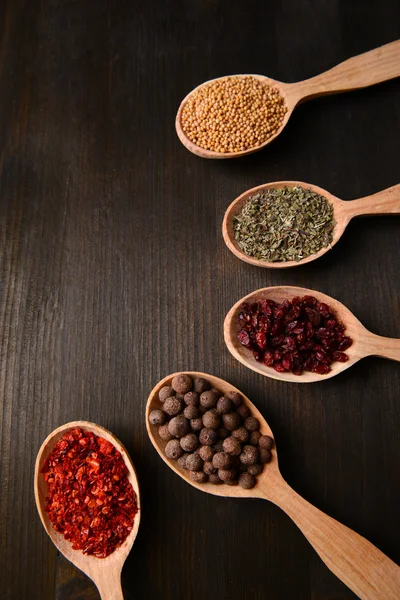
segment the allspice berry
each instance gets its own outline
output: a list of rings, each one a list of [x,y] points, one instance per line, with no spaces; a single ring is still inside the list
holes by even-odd
[[[171,385],[176,392],[184,394],[188,392],[192,389],[193,382],[191,377],[186,374],[182,373],[175,376],[172,380]]]
[[[221,479],[219,477],[217,473],[212,473],[210,474],[209,475],[209,482],[214,484],[218,485],[223,483]]]
[[[255,445],[257,445],[259,442],[260,437],[261,439],[261,433],[258,431],[251,431],[250,433],[249,440],[250,444]]]
[[[193,431],[199,431],[203,428],[203,424],[202,419],[200,416],[199,418],[195,418],[190,420],[190,425]]]
[[[250,474],[250,473],[247,472],[240,474],[238,482],[240,486],[244,489],[250,489],[254,487],[256,482],[255,477]]]
[[[173,418],[172,418],[168,425],[169,432],[175,437],[179,438],[184,436],[188,433],[190,428],[188,420],[182,415],[179,415]]]
[[[223,452],[223,442],[220,440],[215,444],[213,446],[214,453]]]
[[[198,439],[195,433],[189,433],[180,439],[180,441],[181,447],[187,452],[193,452],[198,447],[199,443]]]
[[[189,454],[189,455],[186,459],[186,468],[191,471],[200,471],[203,467],[203,461],[200,456],[199,454],[196,454],[192,453],[194,454]]]
[[[234,391],[229,391],[225,393],[225,397],[231,400],[231,401],[236,408],[240,406],[242,403],[242,398],[240,394],[238,392]]]
[[[214,454],[214,450],[210,447],[212,446],[204,445],[200,447],[199,452],[200,457],[205,461],[208,462],[212,461],[213,456]]]
[[[184,453],[177,461],[179,465],[181,468],[186,470],[187,469],[186,464],[186,460],[189,455],[188,453]]]
[[[237,412],[241,417],[244,420],[248,417],[250,416],[250,410],[247,405],[243,404],[242,404],[237,408]]]
[[[173,396],[166,399],[162,407],[162,410],[170,416],[175,416],[179,414],[181,412],[182,408],[182,401],[177,398]]]
[[[205,391],[209,390],[211,387],[210,383],[205,379],[203,378],[195,378],[193,382],[193,390],[199,394],[203,393]]]
[[[221,422],[219,417],[215,411],[213,410],[209,410],[204,414],[202,418],[203,424],[206,428],[216,429],[219,428]]]
[[[208,461],[206,462],[204,462],[203,469],[204,472],[208,475],[212,474],[217,472],[217,469],[213,466],[212,462]]]
[[[172,440],[167,443],[167,444],[165,448],[165,453],[167,457],[168,458],[173,459],[177,459],[181,457],[183,453],[183,449],[181,448],[179,440]]]
[[[247,429],[243,426],[239,427],[233,431],[231,435],[235,438],[240,442],[242,443],[246,443],[248,441],[249,437],[249,433]]]
[[[237,473],[235,469],[219,469],[218,472],[218,476],[223,482],[227,483],[231,483],[237,479]]]
[[[264,449],[269,450],[273,447],[274,443],[274,439],[270,436],[266,435],[262,435],[259,439],[258,441],[259,447]]]
[[[222,415],[223,425],[227,430],[232,431],[236,429],[240,426],[241,422],[241,418],[236,412],[232,412]]]
[[[230,455],[225,452],[219,452],[215,454],[214,455],[212,461],[213,466],[218,469],[228,469],[230,468],[232,464],[232,460],[230,456]]]
[[[234,437],[229,437],[224,440],[223,445],[223,451],[231,455],[236,456],[240,455],[242,450],[240,441]]]
[[[190,477],[194,482],[199,483],[206,483],[208,480],[208,476],[205,472],[201,471],[190,471]]]
[[[200,412],[197,406],[193,405],[189,405],[187,406],[186,406],[183,412],[184,416],[188,419],[195,419],[199,417],[200,416]]]
[[[218,399],[216,407],[217,413],[221,415],[228,413],[232,410],[232,408],[233,404],[231,400],[225,396],[223,396]]]
[[[204,392],[200,395],[200,405],[207,409],[215,407],[217,403],[218,399],[218,394],[213,390],[209,390]]]
[[[243,464],[247,465],[251,465],[257,463],[259,456],[258,450],[254,446],[246,445],[243,449],[242,453],[240,455],[240,460]]]
[[[158,395],[160,402],[162,402],[162,403],[169,397],[174,396],[174,389],[170,386],[165,386],[161,388]]]
[[[183,399],[186,405],[190,405],[197,406],[199,405],[199,395],[197,392],[193,391],[189,391],[184,395]]]
[[[218,439],[218,433],[214,429],[208,428],[203,427],[200,432],[199,439],[201,444],[206,445],[212,445],[216,443]]]
[[[258,463],[255,464],[247,466],[247,470],[251,475],[256,476],[260,474],[263,470],[263,465]]]
[[[153,425],[163,425],[166,421],[166,415],[163,411],[159,409],[154,409],[156,410],[151,411],[149,417],[149,422]]]
[[[166,423],[158,428],[158,433],[161,439],[162,439],[165,441],[169,441],[173,439],[174,439],[174,437],[169,431],[168,427],[168,423]]]
[[[260,448],[259,451],[259,460],[261,464],[264,464],[269,463],[272,457],[271,451],[263,448]]]
[[[254,417],[248,417],[244,422],[244,426],[250,431],[257,431],[259,428],[259,420]]]

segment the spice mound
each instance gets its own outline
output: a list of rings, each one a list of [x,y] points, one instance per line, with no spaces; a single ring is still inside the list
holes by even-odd
[[[252,76],[232,76],[211,81],[193,92],[183,106],[181,121],[182,128],[186,136],[194,143],[202,148],[221,153],[233,153],[243,151],[260,146],[279,131],[287,111],[284,99],[280,94],[278,90]]]
[[[280,372],[291,372],[296,375],[301,375],[305,370],[323,375],[331,371],[330,365],[336,361],[345,362],[349,359],[345,352],[353,343],[352,339],[345,335],[345,326],[337,320],[333,310],[326,304],[311,296],[305,296],[286,300],[279,304],[269,299],[263,299],[251,304],[244,303],[238,318],[240,329],[237,335],[238,341],[251,352],[256,360]]]
[[[233,227],[236,241],[243,252],[249,256],[261,260],[273,262],[299,261],[331,245],[335,224],[333,207],[326,198],[309,189],[298,187],[289,188],[283,187],[263,190],[250,197],[243,207],[240,213],[234,218]]]
[[[159,407],[151,411],[149,418],[150,425],[158,426],[158,436],[166,442],[165,455],[170,459],[176,460],[181,468],[188,471],[193,482],[204,483],[238,485],[245,489],[252,489],[256,483],[256,476],[262,472],[265,464],[271,460],[274,441],[272,437],[261,434],[259,421],[255,418],[239,393],[233,390],[224,394],[212,387],[209,381],[203,378],[193,378],[187,374],[182,373],[172,379],[171,385],[161,388],[158,395]]]
[[[127,476],[128,470],[120,453],[111,443],[89,431],[84,431],[79,427],[66,432],[56,444],[45,462],[41,471],[48,486],[48,493],[45,507],[54,530],[62,534],[71,543],[74,550],[80,550],[85,554],[103,558],[109,555],[123,543],[132,529],[135,515],[138,511],[135,493]]]

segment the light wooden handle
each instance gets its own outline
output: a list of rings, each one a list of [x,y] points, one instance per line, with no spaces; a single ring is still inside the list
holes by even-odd
[[[346,202],[344,204],[344,211],[348,214],[349,218],[362,215],[396,214],[400,214],[400,184],[398,184],[375,194],[355,200]]]
[[[368,331],[369,335],[365,343],[365,356],[378,356],[400,362],[400,339],[390,338],[379,336]]]
[[[121,584],[121,576],[120,572],[111,572],[107,569],[103,569],[105,570],[100,574],[96,574],[95,582],[97,587],[100,594],[101,600],[124,600]]]
[[[319,510],[300,496],[283,480],[275,494],[268,494],[268,498],[285,511],[300,529],[329,569],[358,596],[363,600],[400,600],[400,568],[377,548],[361,536]]]
[[[349,59],[327,71],[315,77],[293,84],[299,97],[298,101],[333,93],[348,91],[370,86],[400,76],[400,40],[393,42]]]

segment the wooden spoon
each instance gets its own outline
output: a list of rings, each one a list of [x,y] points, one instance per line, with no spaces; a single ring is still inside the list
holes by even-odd
[[[141,516],[139,487],[137,478],[133,464],[126,450],[119,440],[110,432],[99,425],[85,421],[73,421],[55,429],[44,441],[38,453],[35,466],[34,489],[37,508],[43,525],[54,544],[63,555],[90,578],[94,581],[103,600],[124,600],[121,586],[121,573],[123,565],[131,549],[137,535]],[[121,454],[128,469],[128,478],[134,489],[136,496],[138,511],[134,519],[134,527],[122,545],[106,558],[99,559],[91,555],[85,555],[79,550],[74,550],[70,542],[65,539],[62,535],[54,530],[45,510],[45,501],[47,493],[47,485],[41,472],[45,460],[48,456],[56,443],[67,431],[76,427],[92,432],[112,443]]]
[[[222,230],[224,240],[228,248],[240,259],[250,264],[266,268],[285,268],[299,266],[317,259],[330,250],[341,237],[351,219],[357,216],[366,215],[393,214],[400,214],[400,184],[391,187],[375,194],[351,201],[343,201],[332,194],[315,185],[297,181],[280,181],[261,185],[248,190],[242,194],[232,202],[226,211],[223,221]],[[336,225],[333,232],[333,239],[330,245],[299,261],[271,262],[248,256],[239,246],[235,238],[234,227],[234,219],[241,211],[244,205],[250,197],[263,190],[296,186],[311,190],[325,197],[333,206]]]
[[[283,122],[277,133],[261,145],[237,153],[221,153],[204,149],[193,143],[183,132],[181,118],[184,104],[195,91],[214,80],[207,81],[196,88],[185,97],[180,106],[176,118],[176,130],[179,138],[186,148],[193,153],[203,158],[223,159],[239,157],[259,151],[275,139],[281,132],[287,123],[295,107],[301,102],[324,95],[353,90],[370,86],[400,76],[400,40],[398,40],[347,60],[327,71],[315,77],[295,83],[283,83],[261,75],[251,75],[277,89],[284,98],[287,109]],[[230,78],[238,75],[231,75]]]
[[[256,486],[248,491],[238,486],[194,483],[188,476],[188,471],[182,470],[177,462],[167,458],[165,454],[166,442],[159,437],[156,426],[149,425],[149,415],[152,410],[161,407],[158,397],[159,390],[165,385],[169,385],[176,373],[166,377],[155,386],[148,399],[146,409],[146,426],[150,439],[158,453],[167,465],[188,483],[201,491],[220,496],[244,498],[261,498],[269,500],[281,508],[294,522],[300,529],[330,570],[356,594],[364,600],[398,600],[400,596],[400,568],[379,550],[364,538],[319,510],[297,494],[283,479],[279,470],[276,450],[272,449],[272,461],[266,465],[262,474],[258,476]],[[256,407],[236,388],[219,378],[200,372],[187,372],[193,377],[204,377],[217,389],[224,393],[231,390],[241,393],[253,416],[259,419],[261,433],[273,437],[270,427]]]
[[[394,360],[400,361],[400,339],[388,338],[376,335],[367,330],[348,308],[338,301],[327,295],[317,291],[299,287],[287,286],[260,288],[240,300],[227,313],[224,323],[224,337],[226,345],[233,356],[245,366],[265,376],[284,381],[299,383],[321,382],[334,376],[347,369],[363,358],[369,356],[378,356]],[[239,343],[237,336],[240,327],[238,318],[243,303],[252,303],[265,298],[271,299],[279,303],[286,299],[290,300],[297,296],[302,297],[306,295],[310,295],[327,304],[332,308],[338,318],[346,327],[345,334],[354,340],[352,346],[344,352],[350,357],[346,363],[336,362],[332,363],[330,372],[325,375],[304,371],[302,375],[297,375],[287,372],[280,373],[255,360],[251,352]]]

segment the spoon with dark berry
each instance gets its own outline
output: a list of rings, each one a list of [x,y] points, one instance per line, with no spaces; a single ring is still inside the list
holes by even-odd
[[[297,525],[330,570],[363,600],[397,600],[400,596],[400,568],[379,550],[364,538],[319,510],[297,494],[286,482],[280,474],[273,434],[266,420],[246,396],[222,379],[200,372],[188,372],[169,375],[159,382],[150,393],[146,408],[146,425],[151,442],[160,456],[173,471],[197,489],[215,495],[229,497],[266,499],[280,507]]]
[[[366,329],[347,307],[333,298],[320,292],[304,288],[289,286],[261,288],[239,300],[229,311],[224,322],[224,336],[226,345],[233,356],[247,367],[265,376],[285,381],[300,383],[319,382],[339,374],[366,356],[377,356],[400,361],[400,339],[388,338],[376,335]]]

